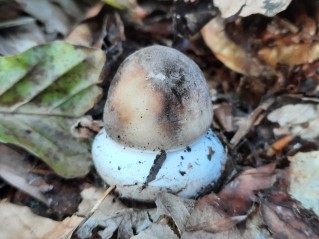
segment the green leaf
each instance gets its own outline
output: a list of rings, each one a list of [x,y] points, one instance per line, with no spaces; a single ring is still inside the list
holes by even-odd
[[[21,146],[42,159],[60,175],[67,178],[82,176],[88,172],[91,164],[90,148],[92,143],[87,139],[75,139],[70,132],[70,126],[76,121],[77,117],[81,116],[91,108],[100,98],[102,91],[98,85],[100,76],[105,60],[105,55],[101,50],[76,46],[60,41],[32,48],[23,53],[13,56],[0,57],[0,141]]]

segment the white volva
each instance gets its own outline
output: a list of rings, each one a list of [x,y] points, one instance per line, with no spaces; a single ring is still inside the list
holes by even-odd
[[[105,130],[102,130],[96,137],[93,144],[93,157],[96,169],[102,178],[110,185],[124,185],[133,187],[138,186],[132,193],[129,187],[123,188],[119,192],[122,197],[132,197],[135,199],[141,199],[151,201],[156,198],[156,194],[149,193],[146,198],[141,193],[141,187],[145,194],[149,192],[160,191],[165,190],[186,198],[190,198],[196,196],[209,187],[213,187],[215,182],[219,179],[224,168],[226,159],[224,149],[219,140],[211,130],[208,130],[206,134],[202,136],[189,146],[181,149],[167,151],[165,160],[155,179],[147,184],[148,187],[143,188],[146,183],[147,179],[157,155],[161,155],[161,151],[147,151],[125,147],[108,137]]]

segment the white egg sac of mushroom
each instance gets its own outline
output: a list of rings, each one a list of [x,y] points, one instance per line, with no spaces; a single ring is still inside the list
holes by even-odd
[[[210,128],[213,115],[211,101],[207,84],[203,74],[195,62],[177,50],[162,46],[150,46],[137,51],[124,60],[120,66],[110,86],[104,112],[104,127],[94,140],[92,148],[92,155],[96,170],[108,185],[117,185],[117,192],[123,197],[145,201],[153,201],[159,192],[167,191],[186,198],[196,197],[208,188],[212,187],[219,179],[225,166],[226,158],[224,147]]]

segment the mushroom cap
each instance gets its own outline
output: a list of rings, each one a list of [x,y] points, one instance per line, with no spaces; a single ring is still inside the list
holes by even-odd
[[[203,74],[195,62],[177,50],[168,47],[160,46],[150,46],[137,51],[126,58],[119,68],[110,86],[104,112],[104,119],[105,129],[110,137],[114,140],[129,147],[148,150],[157,150],[161,149],[166,150],[179,148],[189,145],[204,134],[210,126],[213,116],[210,96],[208,87]]]

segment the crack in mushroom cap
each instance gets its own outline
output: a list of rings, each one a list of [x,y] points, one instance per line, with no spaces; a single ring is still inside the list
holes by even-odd
[[[128,57],[120,66],[110,86],[104,112],[104,120],[105,128],[111,138],[126,146],[140,149],[153,150],[157,150],[162,149],[166,150],[179,148],[189,145],[206,132],[211,123],[213,114],[212,112],[211,101],[207,84],[203,74],[195,62],[177,50],[168,47],[160,46],[150,46],[137,51]]]

